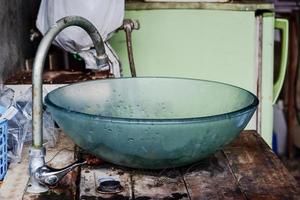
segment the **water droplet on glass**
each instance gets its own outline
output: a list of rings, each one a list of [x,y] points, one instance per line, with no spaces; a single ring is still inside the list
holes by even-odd
[[[148,153],[147,149],[144,147],[142,147],[142,150],[146,153]]]

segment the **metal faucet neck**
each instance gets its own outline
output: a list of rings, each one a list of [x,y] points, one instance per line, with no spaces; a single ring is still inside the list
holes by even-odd
[[[42,139],[42,75],[45,61],[47,53],[53,41],[58,34],[64,29],[70,26],[77,26],[82,28],[88,33],[92,40],[97,54],[97,63],[100,67],[108,64],[108,58],[105,52],[105,49],[103,41],[99,33],[95,27],[87,20],[81,17],[77,16],[68,16],[60,20],[48,30],[39,45],[35,58],[33,66],[32,81],[33,86],[32,90],[33,96],[33,147],[37,148],[41,148],[43,144]]]
[[[33,104],[32,108],[33,112],[32,117],[32,126],[33,134],[32,147],[30,157],[30,168],[29,166],[30,174],[30,184],[34,186],[34,190],[31,191],[35,193],[45,192],[47,183],[40,179],[37,179],[36,172],[40,173],[42,169],[47,169],[49,173],[52,169],[45,167],[45,160],[44,162],[45,151],[43,148],[43,138],[42,105],[43,104],[42,97],[42,75],[46,56],[49,49],[53,41],[58,34],[64,29],[70,26],[76,26],[80,27],[86,31],[92,39],[95,49],[97,53],[97,64],[99,68],[108,64],[108,58],[105,52],[105,49],[103,41],[99,33],[92,23],[85,19],[81,17],[77,16],[69,16],[63,18],[50,28],[43,38],[38,47],[33,66],[32,79],[32,100]],[[65,170],[56,170],[64,174]],[[73,163],[74,166],[78,164],[79,163]]]

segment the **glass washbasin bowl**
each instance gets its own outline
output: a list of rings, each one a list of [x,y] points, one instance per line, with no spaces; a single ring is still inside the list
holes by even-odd
[[[69,85],[50,92],[46,97],[45,102],[57,123],[73,140],[77,145],[91,153],[105,160],[115,164],[136,168],[156,169],[181,166],[193,163],[212,154],[234,140],[245,127],[255,111],[259,101],[256,96],[246,90],[233,86],[216,82],[202,80],[175,78],[160,78],[144,77],[142,78],[127,78],[90,81]]]

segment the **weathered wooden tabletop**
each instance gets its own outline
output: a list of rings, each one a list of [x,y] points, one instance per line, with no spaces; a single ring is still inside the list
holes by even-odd
[[[197,200],[218,199],[256,199],[276,200],[283,199],[300,199],[299,189],[295,180],[276,156],[258,134],[254,131],[244,131],[234,142],[223,150],[206,159],[187,167],[155,171],[143,170],[137,170],[119,167],[108,163],[100,165],[96,167],[86,166],[81,169],[80,178],[80,188],[77,192],[77,198],[82,200],[111,199],[134,199],[138,200],[157,199],[193,199]],[[99,178],[107,178],[112,177],[120,182],[124,189],[123,191],[117,194],[101,194],[96,192]],[[76,197],[67,197],[62,195],[64,190],[57,188],[46,194],[34,196],[24,193],[25,199],[59,199],[71,199]]]

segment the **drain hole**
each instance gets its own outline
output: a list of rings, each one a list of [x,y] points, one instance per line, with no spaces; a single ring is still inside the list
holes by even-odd
[[[118,193],[123,191],[123,187],[121,185],[119,181],[112,179],[103,179],[101,180],[100,178],[99,183],[100,181],[99,186],[97,189],[98,192],[103,193]]]

